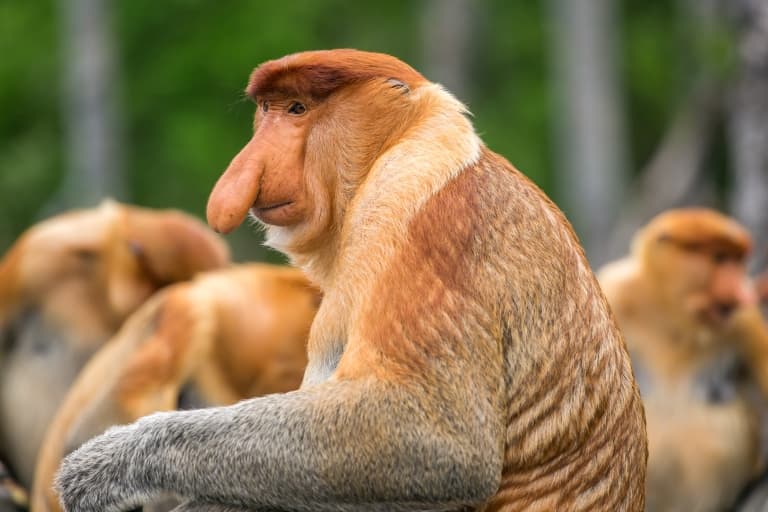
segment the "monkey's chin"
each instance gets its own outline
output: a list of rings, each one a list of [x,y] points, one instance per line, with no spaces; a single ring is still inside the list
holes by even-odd
[[[265,224],[276,226],[287,226],[295,224],[300,220],[296,206],[294,201],[290,201],[282,203],[259,207],[255,205],[250,208],[251,214]]]

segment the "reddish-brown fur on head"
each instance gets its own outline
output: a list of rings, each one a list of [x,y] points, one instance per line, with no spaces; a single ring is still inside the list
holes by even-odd
[[[714,253],[712,252],[723,251],[733,258],[745,259],[751,250],[752,244],[751,237],[747,230],[733,220],[715,211],[704,208],[683,208],[667,211],[654,218],[642,231],[642,239],[647,245],[653,238],[662,243],[667,242],[687,250]]]
[[[246,93],[254,100],[266,95],[272,95],[310,97],[317,100],[324,99],[341,87],[378,78],[398,80],[410,88],[425,82],[424,77],[408,65],[393,57],[385,54],[363,52],[347,49],[312,51],[294,54],[262,64],[251,75]]]

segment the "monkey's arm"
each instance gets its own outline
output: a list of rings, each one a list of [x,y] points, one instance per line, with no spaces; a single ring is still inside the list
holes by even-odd
[[[171,512],[251,512],[246,509],[238,507],[231,507],[226,505],[222,505],[199,502],[187,502],[174,508]]]
[[[499,415],[492,396],[477,396],[475,385],[465,385],[466,396],[434,397],[413,383],[406,387],[369,378],[350,381],[331,381],[299,391],[250,400],[231,407],[154,414],[128,426],[115,428],[92,440],[65,459],[57,481],[63,504],[68,512],[123,511],[165,490],[195,500],[255,508],[274,507],[295,510],[344,510],[343,505],[388,504],[387,511],[410,505],[468,503],[482,500],[496,491],[504,453]],[[427,406],[437,398],[446,411]],[[451,394],[461,387],[452,386]]]

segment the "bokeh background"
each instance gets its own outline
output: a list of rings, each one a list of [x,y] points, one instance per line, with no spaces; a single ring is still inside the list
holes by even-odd
[[[505,156],[553,197],[573,222],[595,267],[625,252],[632,232],[661,209],[683,205],[710,205],[736,216],[752,230],[758,242],[752,269],[762,269],[768,261],[768,6],[767,0],[395,0],[372,2],[341,0],[128,0],[0,0],[0,253],[34,221],[69,208],[93,206],[106,196],[146,206],[178,208],[202,217],[207,196],[216,178],[250,136],[253,107],[242,95],[249,72],[260,62],[305,49],[351,47],[394,54],[453,91],[473,111],[476,128],[490,147]],[[260,246],[260,236],[248,225],[229,237],[237,260],[281,259]]]

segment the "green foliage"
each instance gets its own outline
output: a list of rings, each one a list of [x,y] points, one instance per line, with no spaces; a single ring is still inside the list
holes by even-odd
[[[686,73],[679,72],[684,64],[684,53],[680,51],[681,40],[674,2],[646,2],[642,0],[625,2],[623,24],[624,41],[622,65],[633,146],[634,168],[639,169],[646,164],[663,135],[663,129],[669,122],[675,107],[688,84],[681,83]]]
[[[0,49],[2,53],[0,60],[0,250],[6,247],[35,217],[60,180],[63,166],[61,150],[61,130],[58,113],[59,88],[58,67],[58,46],[56,41],[54,9],[51,2],[15,2],[0,0]]]
[[[260,62],[304,49],[350,47],[391,53],[426,71],[423,48],[424,4],[416,0],[396,0],[373,3],[342,0],[301,0],[284,2],[176,0],[165,1],[137,0],[111,3],[118,54],[118,94],[123,125],[127,195],[135,203],[155,207],[177,207],[202,217],[207,196],[217,177],[250,135],[253,107],[242,94],[249,72]],[[0,195],[0,251],[44,211],[65,170],[60,112],[62,63],[57,4],[51,0],[21,1],[0,0]],[[553,105],[546,2],[511,2],[504,0],[476,1],[478,23],[472,44],[471,87],[466,100],[475,116],[475,123],[486,142],[550,192],[553,188],[554,143],[551,139],[558,114]],[[636,169],[647,161],[685,88],[680,19],[672,1],[627,0],[623,3],[621,63]],[[279,257],[260,248],[252,227],[241,228],[231,239],[237,259],[275,259]],[[705,38],[712,64],[727,67],[728,38],[716,33]]]
[[[476,62],[471,81],[473,85],[470,106],[475,115],[475,125],[489,147],[507,157],[512,163],[546,190],[552,190],[553,144],[550,123],[553,116],[549,75],[550,71],[547,27],[545,23],[546,12],[541,2],[509,2],[501,1],[488,2],[483,26],[478,31],[478,39],[475,44]]]

